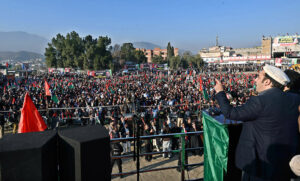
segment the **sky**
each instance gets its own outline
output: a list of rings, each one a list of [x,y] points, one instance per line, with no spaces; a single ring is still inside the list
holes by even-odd
[[[300,0],[146,0],[79,0],[0,0],[0,31],[22,31],[42,36],[48,39],[50,39],[59,33],[64,34],[73,31],[77,32],[83,37],[90,34],[95,38],[99,36],[109,36],[112,40],[112,46],[116,43],[121,44],[125,42],[138,42],[142,41],[154,43],[164,47],[170,41],[172,46],[191,51],[196,52],[203,48],[207,48],[216,44],[216,36],[218,35],[220,45],[229,46],[236,48],[247,48],[261,45],[261,38],[263,35],[268,36],[273,36],[300,33]]]

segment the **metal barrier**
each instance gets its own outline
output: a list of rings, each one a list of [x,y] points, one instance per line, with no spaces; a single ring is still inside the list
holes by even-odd
[[[185,165],[185,157],[186,151],[196,150],[201,149],[203,149],[203,147],[190,148],[185,148],[185,136],[198,135],[204,134],[203,133],[203,131],[195,131],[197,132],[177,133],[169,134],[165,134],[146,136],[135,137],[121,138],[115,138],[111,139],[111,143],[127,141],[136,141],[150,139],[160,138],[171,137],[180,138],[181,142],[181,149],[168,151],[152,152],[145,153],[137,155],[137,170],[135,171],[125,172],[112,174],[112,176],[128,175],[137,174],[137,181],[139,181],[139,173],[158,171],[170,169],[179,168],[181,169],[181,180],[184,181],[185,176],[184,173],[185,168],[195,166],[202,166],[205,164],[202,162],[195,164],[189,164]],[[181,166],[173,166],[160,168],[150,169],[139,169],[139,156],[154,155],[158,154],[162,154],[164,153],[180,153],[181,155]],[[119,156],[112,156],[112,159],[133,158],[132,157],[135,159],[136,156],[134,152],[134,154],[123,155]],[[203,180],[203,178],[200,178],[196,180]]]

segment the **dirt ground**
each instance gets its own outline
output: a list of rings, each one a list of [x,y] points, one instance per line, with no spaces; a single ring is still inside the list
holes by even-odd
[[[181,179],[181,172],[179,172],[175,169],[168,169],[166,170],[151,172],[140,173],[140,180],[143,181],[180,181]],[[155,155],[151,162],[146,161],[144,157],[140,157],[140,168],[143,169],[150,169],[166,167],[171,166],[177,166],[178,160],[178,156],[176,155],[171,158],[172,159],[166,158],[164,158],[160,155]],[[203,166],[193,166],[195,167],[190,167],[189,171],[185,171],[185,180],[189,180],[203,178],[204,168]],[[136,162],[134,162],[132,158],[124,160],[122,165],[123,169],[122,171],[125,172],[135,171],[136,169]],[[137,176],[138,175],[135,174],[131,175],[127,175],[123,178],[113,176],[112,178],[113,181],[132,181],[137,180]],[[190,164],[194,164],[203,162],[203,156],[192,156],[191,153],[188,159],[188,163]],[[113,168],[112,174],[118,173],[119,172],[116,162]]]

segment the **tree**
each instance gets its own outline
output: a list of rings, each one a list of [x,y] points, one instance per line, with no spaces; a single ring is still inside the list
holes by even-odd
[[[166,59],[165,61],[161,55],[154,55],[152,59],[152,62],[158,64],[162,64],[166,63]]]
[[[182,64],[183,68],[187,68],[189,66],[194,68],[198,68],[199,69],[203,67],[204,63],[201,57],[199,56],[201,55],[195,55],[195,56],[189,51],[187,51],[183,53],[182,60]]]
[[[175,69],[175,70],[179,68],[181,61],[181,57],[179,56],[175,56],[177,57],[171,57],[169,63],[170,63],[170,67],[171,69]]]
[[[52,38],[52,43],[49,43],[45,53],[46,58],[47,62],[47,66],[58,67],[62,68],[67,67],[85,69],[94,69],[99,70],[108,68],[110,63],[112,62],[112,58],[111,53],[108,49],[111,42],[110,38],[106,36],[105,37],[99,36],[98,40],[93,38],[90,34],[83,38],[82,38],[74,30],[66,35],[66,37],[58,33],[55,38]]]
[[[49,44],[48,42],[48,48],[45,49],[45,51],[46,63],[47,67],[55,67],[56,69],[57,65],[57,61],[56,56],[57,53],[55,49],[50,42]]]
[[[204,61],[203,60],[198,53],[195,57],[195,62],[196,66],[198,69],[202,69],[204,65]]]
[[[135,62],[135,48],[134,48],[132,43],[124,43],[121,48],[121,59],[124,59],[126,61],[130,61]]]
[[[168,42],[167,49],[167,60],[169,61],[172,56],[173,58],[174,54],[174,47],[171,46],[170,42]]]
[[[83,42],[81,37],[79,37],[79,34],[74,31],[71,32],[66,35],[65,44],[65,51],[63,52],[66,58],[66,67],[70,67],[75,68],[79,67],[80,63],[82,63],[81,61],[77,61],[80,59],[78,59],[84,51],[84,47]]]
[[[135,57],[136,63],[141,64],[142,63],[146,63],[147,61],[147,59],[143,51],[137,50],[135,50]]]
[[[52,38],[52,44],[54,48],[55,46],[56,52],[56,58],[57,62],[55,67],[65,68],[64,67],[65,62],[66,58],[63,56],[63,52],[65,47],[65,37],[60,34],[58,34],[57,33],[56,38]]]
[[[119,44],[115,44],[111,49],[111,53],[114,59],[119,60],[121,56],[121,46]]]
[[[93,65],[94,62],[93,61],[95,56],[95,52],[97,41],[97,39],[92,39],[94,38],[90,35],[87,35],[83,40],[84,45],[85,49],[83,53],[84,59],[84,64],[83,62],[84,68],[84,69],[89,70],[93,69],[94,66]]]
[[[106,69],[109,68],[109,63],[113,61],[112,60],[111,52],[107,50],[109,45],[110,45],[111,41],[111,39],[107,37],[103,37],[101,35],[98,39],[95,52],[96,52],[97,56],[96,64],[97,66],[95,67],[94,65],[94,69],[98,70],[102,69]]]

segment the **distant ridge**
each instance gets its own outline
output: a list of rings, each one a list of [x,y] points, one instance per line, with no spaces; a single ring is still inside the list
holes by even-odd
[[[38,59],[44,59],[44,56],[41,54],[36,53],[32,52],[23,51],[17,52],[11,52],[7,51],[3,52],[0,51],[0,61],[5,60],[9,60],[22,61]]]
[[[136,48],[153,49],[156,48],[163,48],[161,46],[148,42],[133,42],[133,46]]]
[[[25,51],[38,53],[43,54],[47,45],[47,43],[50,41],[45,38],[37,35],[24,32],[20,31],[8,32],[1,32],[0,30],[0,51],[9,51],[14,52]]]

